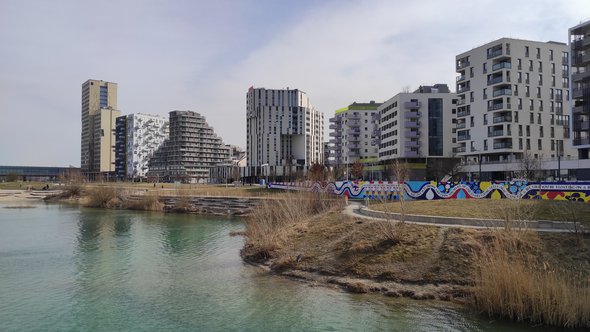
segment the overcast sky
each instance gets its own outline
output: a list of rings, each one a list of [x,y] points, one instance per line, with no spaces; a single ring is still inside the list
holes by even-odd
[[[245,148],[245,98],[249,86],[272,88],[297,88],[306,92],[313,104],[329,118],[335,110],[352,102],[385,101],[408,86],[412,89],[424,84],[447,83],[455,90],[454,55],[502,37],[547,41],[567,41],[568,28],[590,18],[589,0],[515,1],[484,0],[472,1],[403,1],[227,0],[206,1],[152,0],[52,1],[0,0],[0,165],[38,165],[57,166],[80,165],[81,84],[89,78],[118,82],[118,105],[124,115],[137,112],[166,115],[172,110],[194,110],[204,115],[226,144],[236,144]]]

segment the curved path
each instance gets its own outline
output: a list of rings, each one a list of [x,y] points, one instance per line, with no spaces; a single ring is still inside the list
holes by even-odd
[[[500,228],[504,228],[503,220],[493,219],[462,218],[456,217],[429,216],[427,215],[408,215],[405,216],[406,222],[414,224],[430,225],[444,227],[483,228],[481,229]],[[351,201],[349,205],[344,208],[343,213],[355,217],[376,220],[388,220],[397,221],[400,215],[396,213],[389,213],[368,209],[360,202]],[[576,232],[576,224],[569,222],[547,221],[530,221],[525,223],[527,228],[542,232]],[[578,224],[578,232],[582,226]],[[589,229],[582,229],[587,232]]]

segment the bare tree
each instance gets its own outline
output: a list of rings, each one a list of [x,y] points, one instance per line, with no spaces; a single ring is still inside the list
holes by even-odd
[[[516,178],[530,181],[534,180],[538,180],[541,174],[542,168],[541,160],[537,156],[533,156],[528,150],[523,153],[522,158],[519,163],[518,168],[514,173]]]
[[[312,181],[324,181],[326,180],[326,176],[325,167],[322,165],[318,163],[314,163],[310,168],[308,174],[308,179]]]
[[[356,179],[362,179],[363,175],[364,165],[358,161],[357,161],[351,165],[351,175]]]

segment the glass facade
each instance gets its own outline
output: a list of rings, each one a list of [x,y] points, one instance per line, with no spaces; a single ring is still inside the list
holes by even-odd
[[[106,86],[101,86],[100,89],[100,105],[98,105],[102,108],[106,108],[108,104],[108,87]]]
[[[443,100],[440,98],[428,98],[428,148],[430,156],[443,156]]]

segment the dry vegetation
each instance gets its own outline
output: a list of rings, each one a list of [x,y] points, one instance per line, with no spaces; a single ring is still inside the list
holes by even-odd
[[[499,316],[521,321],[567,327],[590,327],[590,276],[588,272],[588,256],[581,261],[581,266],[565,266],[545,252],[544,247],[548,241],[543,241],[536,232],[507,232],[503,231],[495,234],[490,245],[477,253],[474,295],[476,307],[491,316]],[[575,244],[569,250],[577,250]]]
[[[406,214],[433,215],[452,217],[483,218],[494,218],[503,219],[506,214],[506,210],[513,210],[519,207],[524,211],[533,209],[530,217],[535,220],[574,221],[586,223],[590,223],[590,204],[582,202],[539,200],[518,200],[514,201],[505,199],[500,200],[480,199],[468,199],[466,200],[456,200],[406,201],[404,208]],[[375,204],[371,206],[371,209],[396,213],[399,213],[400,207],[396,201],[382,204]]]
[[[253,261],[264,260],[273,257],[278,250],[283,249],[288,237],[292,234],[298,231],[298,229],[319,216],[333,208],[340,207],[341,201],[334,198],[334,197],[316,193],[291,193],[284,196],[284,199],[270,200],[264,202],[250,213],[246,221],[246,242],[245,247],[242,251],[242,255],[246,260]]]
[[[535,205],[529,205],[529,201],[522,200],[496,206],[499,210],[495,213],[510,226],[500,230],[447,228],[361,219],[346,216],[335,210],[320,214],[302,213],[306,209],[294,208],[300,204],[281,203],[259,209],[258,214],[248,221],[246,245],[242,253],[247,260],[265,263],[275,273],[339,286],[354,292],[378,292],[391,296],[406,296],[418,299],[438,299],[458,301],[472,305],[479,310],[490,315],[541,324],[570,327],[590,327],[590,235],[574,233],[536,233],[519,229],[513,221],[539,213]],[[406,202],[406,208],[411,211],[414,202]],[[498,201],[486,201],[494,205]],[[459,203],[472,203],[464,200]]]

